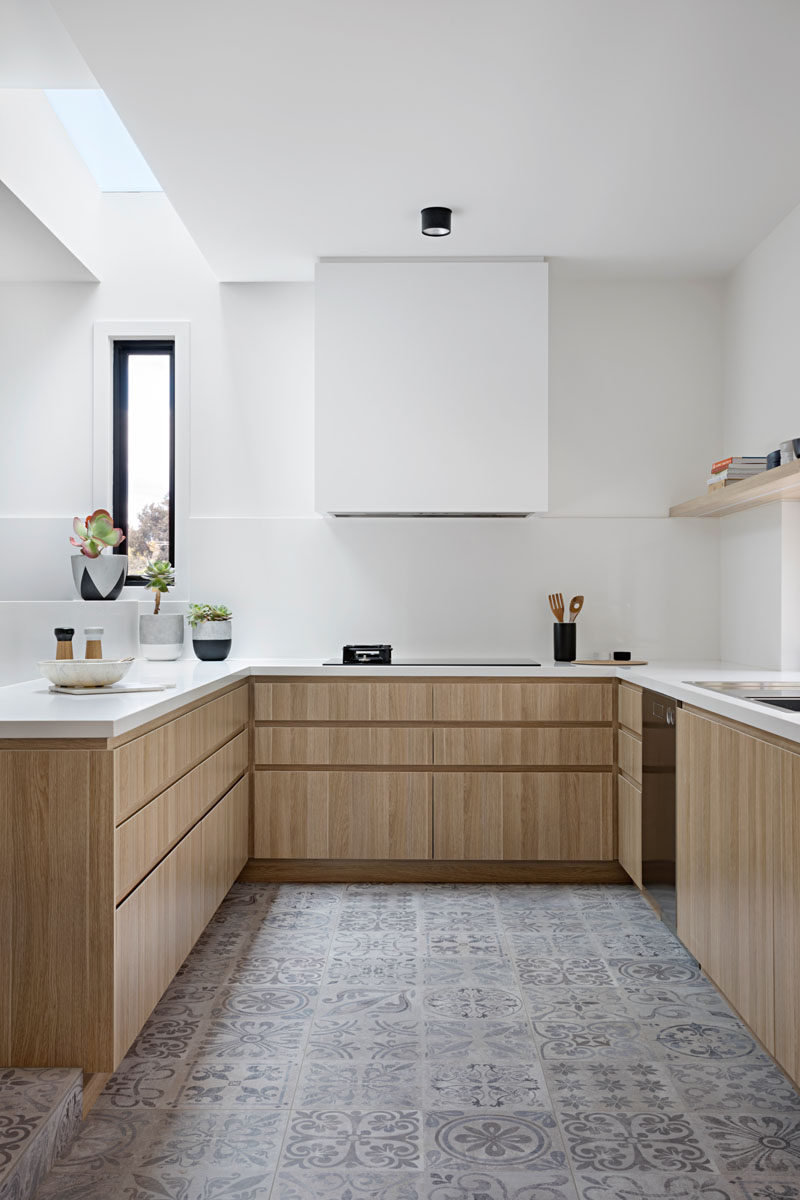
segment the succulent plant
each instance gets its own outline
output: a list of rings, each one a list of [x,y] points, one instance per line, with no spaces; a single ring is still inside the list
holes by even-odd
[[[231,619],[232,615],[231,611],[224,605],[200,604],[189,604],[188,624],[193,628],[206,621],[222,621]]]
[[[116,547],[126,538],[121,528],[115,528],[111,515],[106,509],[98,509],[87,517],[84,523],[76,516],[73,522],[73,529],[76,536],[70,538],[70,542],[73,546],[78,547],[83,555],[92,559],[97,558],[106,547]]]
[[[147,581],[146,587],[154,593],[154,616],[159,613],[162,594],[166,594],[174,584],[174,570],[170,562],[165,560],[158,560],[146,565],[144,572]]]

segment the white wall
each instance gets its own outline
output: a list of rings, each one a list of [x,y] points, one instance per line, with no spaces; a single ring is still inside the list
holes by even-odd
[[[547,591],[584,592],[587,604],[578,630],[581,655],[622,647],[651,658],[718,655],[718,522],[667,521],[667,504],[692,493],[718,449],[721,292],[715,284],[586,280],[554,263],[552,273],[551,358],[551,514],[526,521],[334,521],[313,515],[313,286],[306,284],[217,284],[163,195],[105,197],[100,235],[104,273],[100,284],[10,285],[0,287],[0,405],[5,433],[0,449],[0,600],[71,602],[70,519],[91,505],[92,323],[96,320],[189,320],[192,328],[191,577],[178,580],[178,599],[227,601],[237,613],[237,647],[250,654],[327,656],[347,640],[387,639],[407,651],[552,654]],[[49,655],[54,617],[42,610],[41,633],[15,649],[15,662]],[[687,601],[686,579],[692,579],[694,599]]]
[[[725,300],[724,345],[724,384],[725,400],[721,454],[766,454],[781,442],[800,433],[800,210],[796,209],[746,257],[729,278]],[[800,597],[796,580],[800,571],[800,504],[789,501],[720,520],[722,531],[722,653],[744,663],[800,671]]]

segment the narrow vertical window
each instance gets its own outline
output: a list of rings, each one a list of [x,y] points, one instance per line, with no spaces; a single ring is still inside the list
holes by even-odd
[[[172,341],[143,340],[121,341],[114,341],[113,381],[113,517],[127,537],[117,551],[129,555],[128,584],[144,584],[144,570],[148,563],[161,559],[175,564],[174,525],[174,506],[175,347]]]

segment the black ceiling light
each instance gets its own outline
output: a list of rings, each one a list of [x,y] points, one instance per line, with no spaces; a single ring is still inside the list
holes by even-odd
[[[421,209],[421,230],[423,235],[434,237],[446,236],[450,234],[452,212],[451,208],[434,206]]]

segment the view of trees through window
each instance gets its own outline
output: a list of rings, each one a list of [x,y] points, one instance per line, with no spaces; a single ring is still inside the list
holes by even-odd
[[[115,517],[126,533],[126,540],[119,549],[129,557],[129,580],[141,579],[148,564],[158,560],[174,560],[172,519],[174,345],[170,342],[116,342],[115,349]]]

